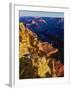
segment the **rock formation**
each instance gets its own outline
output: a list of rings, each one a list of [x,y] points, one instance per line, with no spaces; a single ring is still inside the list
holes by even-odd
[[[64,74],[64,67],[59,60],[55,60],[57,59],[51,57],[51,55],[52,55],[56,54],[59,50],[58,49],[53,47],[52,45],[47,42],[43,42],[40,40],[38,38],[36,34],[37,33],[35,33],[30,30],[22,23],[20,23],[19,26],[19,77],[20,79],[29,78],[36,78],[51,77],[56,77],[63,76]]]

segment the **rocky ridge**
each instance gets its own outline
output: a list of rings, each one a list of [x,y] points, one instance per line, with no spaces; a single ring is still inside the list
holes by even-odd
[[[59,50],[58,49],[53,47],[52,45],[47,42],[43,42],[40,40],[38,38],[36,34],[36,33],[33,32],[26,27],[23,23],[19,23],[19,77],[20,79],[29,78],[37,78],[52,77],[59,77],[64,76],[64,66],[65,65],[61,64],[60,60],[57,60],[52,56],[56,55]]]

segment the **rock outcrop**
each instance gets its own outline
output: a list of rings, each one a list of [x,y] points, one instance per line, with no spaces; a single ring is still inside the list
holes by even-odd
[[[54,77],[63,76],[64,73],[63,66],[61,63],[56,63],[60,61],[58,60],[57,60],[51,57],[51,55],[52,55],[56,54],[59,50],[58,49],[53,47],[52,45],[47,42],[43,42],[40,40],[38,38],[36,34],[37,33],[35,33],[30,30],[22,23],[20,23],[19,26],[19,77],[20,79],[27,78],[35,78],[42,77],[40,78],[45,77]],[[58,71],[57,66],[57,64],[60,65],[59,70],[61,71]]]

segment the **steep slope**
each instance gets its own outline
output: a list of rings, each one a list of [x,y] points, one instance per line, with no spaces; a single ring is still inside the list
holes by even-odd
[[[19,77],[20,79],[27,78],[31,78],[46,77],[52,77],[63,76],[64,72],[63,74],[63,67],[61,71],[60,69],[60,72],[56,71],[57,69],[56,65],[55,67],[55,62],[57,62],[60,60],[55,60],[57,59],[53,58],[53,55],[57,55],[55,54],[59,51],[58,49],[53,47],[52,45],[47,42],[43,42],[40,40],[38,38],[36,34],[37,33],[35,33],[30,30],[22,23],[20,23],[19,26]],[[60,63],[57,63],[60,65],[59,69],[64,66]]]

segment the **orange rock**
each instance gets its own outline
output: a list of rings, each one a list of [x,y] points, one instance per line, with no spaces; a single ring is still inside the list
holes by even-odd
[[[40,51],[44,52],[47,56],[49,56],[58,52],[58,49],[55,48],[47,42],[40,42],[38,45]]]
[[[57,76],[64,76],[64,66],[59,60],[57,61],[55,60],[54,64],[55,62],[55,68]]]

